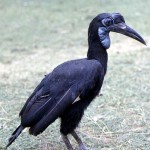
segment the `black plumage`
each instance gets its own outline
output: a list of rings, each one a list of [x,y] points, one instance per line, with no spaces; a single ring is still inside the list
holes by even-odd
[[[29,131],[32,135],[37,135],[42,132],[45,128],[59,117],[61,117],[63,122],[65,123],[66,119],[63,119],[68,117],[68,119],[73,116],[69,116],[69,112],[73,114],[73,106],[76,105],[77,111],[75,115],[79,116],[78,111],[79,107],[82,115],[83,113],[83,109],[85,109],[91,101],[98,93],[100,89],[101,84],[97,86],[97,83],[103,82],[104,73],[101,65],[95,60],[90,60],[82,59],[80,60],[75,60],[63,63],[59,66],[53,70],[53,72],[47,75],[36,89],[33,95],[29,99],[25,106],[23,108],[20,113],[22,126],[27,126],[31,127]],[[72,122],[67,125],[68,130],[64,133],[67,134],[73,131]],[[72,104],[77,97],[80,97],[83,101],[79,101],[73,104]],[[87,67],[87,65],[93,67],[89,70]],[[89,91],[93,89],[95,90],[89,94]],[[61,127],[64,128],[62,122]],[[82,107],[81,109],[81,105],[83,105]],[[86,99],[84,102],[85,97]]]
[[[78,125],[84,113],[84,111],[95,97],[99,94],[107,69],[107,53],[106,49],[108,49],[110,45],[110,40],[109,35],[109,31],[118,32],[133,38],[139,41],[144,44],[145,43],[141,36],[136,32],[132,29],[126,25],[124,19],[120,13],[114,13],[110,14],[106,12],[95,17],[90,24],[88,32],[88,49],[87,58],[75,60],[68,61],[58,66],[49,74],[45,76],[45,77],[37,87],[29,98],[20,112],[21,122],[19,126],[14,132],[9,140],[7,147],[16,139],[24,128],[29,127],[29,133],[36,136],[42,132],[52,123],[58,118],[62,119],[61,120],[60,131],[63,137],[63,139],[68,149],[73,149],[67,137],[70,132],[77,141],[79,145],[79,149],[86,149],[81,140],[77,135],[74,130]]]

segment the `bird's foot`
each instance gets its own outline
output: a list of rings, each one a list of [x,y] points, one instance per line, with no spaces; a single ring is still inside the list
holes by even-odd
[[[79,149],[77,150],[90,150],[84,145],[79,145]]]

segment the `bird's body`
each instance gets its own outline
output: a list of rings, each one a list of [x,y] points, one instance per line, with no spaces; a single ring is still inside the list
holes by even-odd
[[[7,147],[17,138],[24,128],[29,127],[29,134],[37,135],[44,131],[50,124],[54,122],[57,118],[61,119],[60,131],[62,135],[64,141],[68,149],[71,150],[73,149],[67,137],[68,134],[72,134],[78,143],[80,150],[85,150],[86,148],[83,144],[81,140],[74,131],[80,122],[85,110],[91,102],[99,93],[103,83],[104,77],[106,73],[107,69],[107,53],[106,49],[109,49],[110,43],[109,32],[112,31],[121,33],[131,37],[139,41],[145,45],[145,42],[140,35],[126,25],[123,17],[118,13],[113,13],[111,14],[106,13],[98,15],[94,18],[90,24],[88,32],[88,49],[87,58],[75,60],[68,61],[58,66],[49,74],[45,76],[45,77],[30,96],[22,109],[20,113],[21,123],[17,129],[13,133],[8,143]]]
[[[78,124],[83,114],[84,110],[95,97],[99,92],[103,81],[104,73],[101,63],[96,60],[79,59],[81,60],[74,60],[66,62],[60,65],[53,70],[50,74],[46,75],[39,85],[35,90],[28,100],[23,108],[20,113],[22,126],[26,127],[30,127],[30,134],[36,135],[42,132],[45,128],[59,117],[60,117],[62,121],[61,126],[61,132],[66,135],[72,131],[73,131],[76,126],[73,124]],[[74,102],[78,96],[80,100],[76,102]],[[73,119],[71,122],[71,118]]]

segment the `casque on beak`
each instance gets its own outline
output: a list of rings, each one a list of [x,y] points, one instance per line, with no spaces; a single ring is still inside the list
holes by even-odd
[[[127,36],[132,38],[144,44],[145,46],[146,44],[146,43],[142,37],[134,30],[128,26],[124,23],[122,22],[123,23],[114,24],[109,27],[109,29],[110,31],[120,33]]]

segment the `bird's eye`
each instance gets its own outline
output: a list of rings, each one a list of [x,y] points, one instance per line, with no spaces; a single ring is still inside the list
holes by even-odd
[[[113,24],[113,20],[111,18],[107,18],[102,20],[102,24],[107,27],[108,26],[112,25]]]

